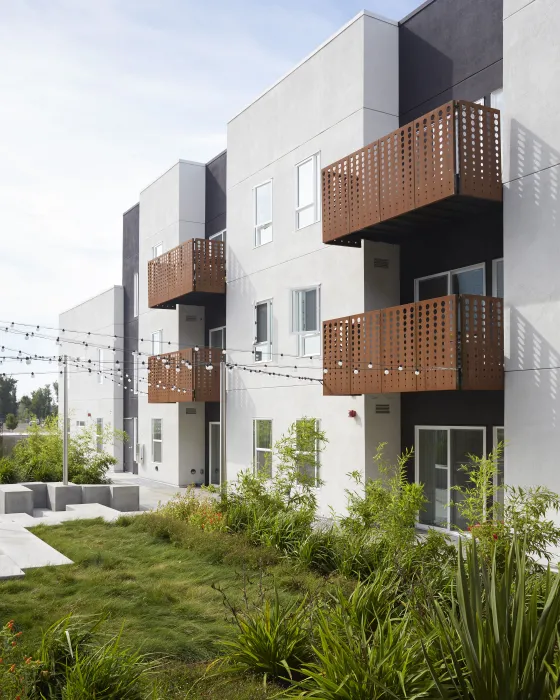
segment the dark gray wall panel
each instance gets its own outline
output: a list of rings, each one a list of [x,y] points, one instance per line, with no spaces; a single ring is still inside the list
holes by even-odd
[[[502,86],[503,31],[502,24],[503,0],[435,0],[407,18],[400,24],[399,31],[400,117],[403,124],[452,99],[475,100]]]

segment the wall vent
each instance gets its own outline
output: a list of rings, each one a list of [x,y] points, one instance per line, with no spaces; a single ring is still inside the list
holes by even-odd
[[[376,404],[375,406],[375,410],[376,414],[390,414],[390,404]]]
[[[389,269],[389,259],[379,258],[375,257],[377,258],[374,258],[374,268],[385,269]]]
[[[188,407],[185,409],[185,413],[188,415],[196,415],[197,410],[195,409],[197,408]]]
[[[188,322],[194,322],[198,320],[196,315],[186,315],[185,317],[185,321]]]

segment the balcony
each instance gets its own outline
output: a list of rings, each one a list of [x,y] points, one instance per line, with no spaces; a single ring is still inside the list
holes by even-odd
[[[396,242],[414,226],[429,225],[485,209],[502,201],[500,114],[496,109],[462,101],[451,101],[331,165],[322,169],[322,214],[324,243],[360,247],[362,239]]]
[[[323,325],[324,395],[346,395],[449,390],[504,390],[503,299],[465,294],[452,295],[327,321]]]
[[[216,402],[220,400],[220,362],[222,358],[222,350],[214,348],[186,348],[179,351],[150,357],[148,361],[149,372],[148,403],[210,402]]]
[[[224,294],[226,289],[224,244],[220,241],[194,238],[148,262],[148,304],[150,308],[170,309],[175,308],[177,304],[185,304],[200,305],[205,303],[211,295]]]

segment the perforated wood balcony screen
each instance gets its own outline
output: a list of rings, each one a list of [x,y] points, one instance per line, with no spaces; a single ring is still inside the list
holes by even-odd
[[[501,390],[504,385],[503,362],[503,301],[497,298],[468,295],[451,295],[434,299],[327,321],[323,325],[324,390],[324,395],[345,395],[423,391],[458,390]]]
[[[148,361],[149,370],[148,403],[205,402],[220,401],[220,372],[221,350],[214,348],[201,348],[197,351],[193,348],[186,348],[179,351],[150,357]]]
[[[451,101],[323,169],[322,174],[322,210],[323,242],[344,245],[361,246],[359,232],[385,222],[398,223],[399,217],[450,198],[459,196],[476,200],[502,201],[500,114],[496,109],[463,101]]]
[[[148,303],[150,308],[173,307],[186,296],[195,292],[225,294],[225,268],[224,243],[220,241],[196,238],[190,240],[154,259],[148,262]]]

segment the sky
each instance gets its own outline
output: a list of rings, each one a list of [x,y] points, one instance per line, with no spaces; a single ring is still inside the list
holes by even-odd
[[[286,0],[282,2],[216,0],[0,0],[0,322],[9,321],[57,327],[59,313],[121,282],[122,213],[138,201],[139,192],[179,159],[207,162],[226,147],[226,122],[361,10],[365,0]],[[420,4],[419,0],[369,0],[366,10],[399,20]],[[0,331],[0,345],[39,354],[57,354],[55,343],[25,339]],[[36,378],[18,375],[18,395],[58,378],[47,374]],[[35,367],[4,362],[0,372],[29,372]]]

